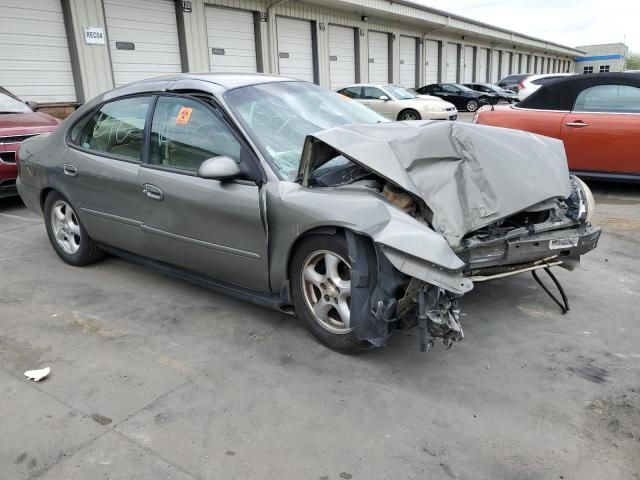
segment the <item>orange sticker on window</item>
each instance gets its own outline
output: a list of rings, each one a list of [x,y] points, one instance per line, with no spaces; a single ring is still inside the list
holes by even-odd
[[[176,123],[179,124],[185,125],[189,123],[193,108],[187,107],[181,107],[181,108],[176,118]]]

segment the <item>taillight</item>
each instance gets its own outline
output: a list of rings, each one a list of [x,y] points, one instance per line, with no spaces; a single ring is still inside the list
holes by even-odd
[[[520,82],[517,87],[519,91],[520,90],[525,88],[524,82]]]

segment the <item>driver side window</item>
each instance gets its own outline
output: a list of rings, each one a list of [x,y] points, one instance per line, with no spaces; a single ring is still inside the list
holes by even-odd
[[[220,156],[227,156],[239,163],[241,145],[223,121],[223,120],[199,102],[182,97],[160,97],[155,108],[151,129],[151,143],[149,163],[195,173],[203,162],[210,158]]]
[[[444,91],[448,93],[457,93],[458,91],[458,89],[450,85],[444,85],[443,88]]]
[[[385,95],[383,91],[377,88],[373,87],[364,87],[363,89],[362,98],[365,99],[372,99],[376,100],[380,98],[381,96]]]

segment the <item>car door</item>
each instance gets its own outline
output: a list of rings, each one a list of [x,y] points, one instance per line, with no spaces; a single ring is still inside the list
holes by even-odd
[[[377,87],[369,86],[364,86],[362,92],[362,103],[365,105],[388,119],[395,120],[395,116],[393,114],[393,101],[390,96],[381,89]],[[383,96],[388,98],[388,100],[382,100],[379,98]]]
[[[455,87],[451,85],[446,84],[441,86],[441,91],[438,95],[443,99],[454,104],[458,108],[463,108],[466,104],[465,98],[461,97],[461,92]]]
[[[104,104],[78,121],[71,129],[68,145],[63,161],[64,194],[75,208],[90,236],[97,241],[130,252],[142,254],[145,250],[144,237],[141,229],[142,217],[138,179],[143,153],[143,143],[146,119],[153,101],[154,96],[146,95],[115,100]]]
[[[198,169],[205,160],[224,155],[236,161],[244,172],[259,172],[253,155],[223,117],[221,111],[201,101],[183,96],[159,96],[154,110],[149,139],[149,153],[147,161],[141,168],[139,183],[139,201],[143,206],[143,227],[150,257],[222,281],[260,291],[268,290],[268,275],[266,217],[260,184],[256,179],[256,173],[246,173],[243,178],[223,181],[201,178],[197,175]]]
[[[567,155],[570,169],[580,171],[592,171],[631,174],[640,174],[640,88],[634,86],[609,84],[593,86],[582,91],[576,99],[573,110],[564,119],[561,129],[561,135]]]

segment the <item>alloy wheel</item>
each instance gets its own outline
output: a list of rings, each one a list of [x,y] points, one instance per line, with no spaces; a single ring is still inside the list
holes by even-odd
[[[303,264],[302,279],[302,288],[305,300],[317,323],[329,332],[339,334],[346,334],[352,331],[350,324],[351,276],[351,267],[342,257],[333,252],[326,250],[317,250],[308,255]]]
[[[76,214],[70,205],[63,200],[58,200],[51,206],[51,225],[53,234],[56,242],[65,253],[73,255],[80,249],[81,233],[79,223]]]
[[[469,100],[471,101],[468,101],[466,106],[468,111],[470,112],[474,112],[479,108],[479,104],[478,101],[474,100]]]
[[[409,112],[402,113],[401,120],[418,120],[418,119],[417,115],[413,112]]]

